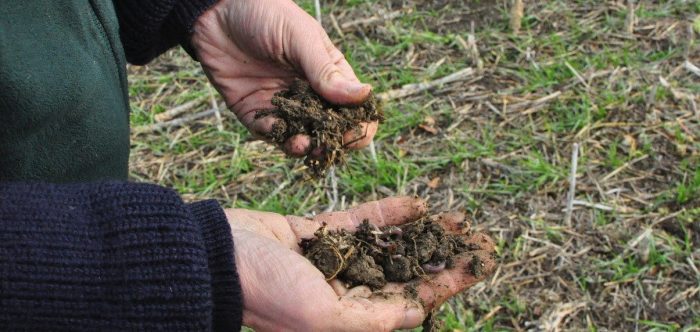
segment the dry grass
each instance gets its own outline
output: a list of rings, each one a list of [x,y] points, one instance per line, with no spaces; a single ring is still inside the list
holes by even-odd
[[[218,198],[225,205],[304,214],[397,194],[416,194],[428,199],[434,210],[466,210],[480,229],[490,231],[498,241],[501,264],[494,276],[441,308],[446,330],[647,330],[668,331],[700,329],[700,108],[700,78],[691,65],[700,66],[700,49],[693,21],[700,26],[700,4],[692,1],[526,1],[521,30],[516,36],[510,32],[510,10],[503,1],[393,1],[348,0],[322,3],[324,26],[366,81],[373,82],[378,93],[401,88],[405,85],[432,81],[470,67],[474,71],[457,80],[387,102],[388,117],[376,138],[376,156],[365,150],[352,155],[346,168],[337,169],[339,203],[331,198],[331,178],[318,182],[303,181],[302,163],[289,161],[271,146],[254,140],[223,110],[223,131],[218,131],[216,117],[210,116],[153,131],[154,115],[192,100],[192,106],[176,119],[212,109],[211,91],[200,69],[180,51],[172,51],[148,67],[130,68],[134,131],[131,167],[133,178],[173,186],[189,199]],[[573,143],[580,144],[570,226],[565,221]],[[301,3],[313,13],[312,0]]]

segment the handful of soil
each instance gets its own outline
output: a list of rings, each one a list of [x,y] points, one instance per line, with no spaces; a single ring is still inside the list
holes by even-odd
[[[356,137],[365,137],[360,124],[364,122],[383,121],[383,115],[373,94],[362,105],[350,106],[334,105],[321,97],[313,90],[307,81],[296,79],[288,90],[281,91],[274,96],[271,102],[277,108],[258,112],[256,118],[272,115],[280,120],[273,127],[267,138],[276,144],[282,144],[294,135],[303,134],[311,136],[311,151],[321,147],[321,156],[310,153],[306,156],[305,163],[314,177],[321,177],[330,166],[343,162],[347,146],[353,142],[343,142],[343,134],[350,131],[356,131]]]
[[[406,282],[451,268],[453,265],[455,256],[467,251],[478,250],[474,245],[465,243],[463,235],[447,234],[441,225],[426,218],[403,225],[379,228],[364,220],[355,234],[343,230],[337,231],[328,231],[324,226],[315,233],[315,238],[302,241],[301,246],[305,255],[329,280],[337,277],[351,286],[366,285],[374,290],[380,289],[388,282]],[[473,275],[480,276],[480,262],[472,262]]]

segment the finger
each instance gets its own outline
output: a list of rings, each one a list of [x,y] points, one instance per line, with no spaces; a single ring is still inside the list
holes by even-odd
[[[278,130],[284,130],[284,122],[278,118],[270,115],[264,116],[256,119],[253,113],[250,120],[245,122],[242,121],[244,124],[255,138],[263,140],[270,142],[274,140],[275,136],[273,133]],[[282,127],[275,128],[280,125]]]
[[[427,203],[419,198],[409,197],[392,197],[376,201],[365,203],[346,211],[335,212],[320,214],[312,219],[293,216],[287,216],[292,229],[299,239],[309,238],[313,237],[315,232],[325,223],[329,230],[334,230],[343,229],[354,232],[363,220],[367,220],[371,223],[379,226],[396,225],[414,221],[427,214]]]
[[[279,129],[281,135],[285,129],[284,125],[284,121],[271,115],[259,117],[258,113],[262,110],[271,109],[275,107],[267,100],[263,100],[259,98],[271,98],[275,91],[265,91],[255,96],[256,102],[245,100],[240,103],[236,108],[248,108],[247,112],[238,110],[237,114],[241,122],[255,137],[269,141],[279,137],[273,132]],[[303,157],[309,152],[311,145],[310,138],[306,135],[295,135],[285,141],[281,146],[282,150],[289,155],[293,157]]]
[[[271,103],[271,99],[278,90],[260,90],[248,96],[232,106],[231,109],[236,115],[241,123],[253,134],[259,137],[266,138],[272,130],[275,123],[279,123],[280,120],[272,116],[268,116],[260,118],[258,112],[275,108]]]
[[[208,77],[209,77],[217,91],[221,94],[227,105],[240,119],[241,115],[241,111],[246,111],[255,108],[271,108],[270,100],[275,93],[289,86],[293,81],[295,76],[293,72],[278,72],[268,64],[266,70],[271,70],[266,77],[238,77],[231,79],[223,77],[227,75],[234,75],[237,73],[220,73],[216,74],[206,71]],[[253,102],[256,105],[243,106]]]
[[[357,286],[348,290],[344,295],[344,296],[349,297],[355,297],[368,298],[372,295],[372,291],[369,287],[365,286]]]
[[[406,293],[407,287],[414,287],[414,292],[424,306],[426,310],[431,310],[445,302],[448,299],[458,293],[469,288],[488,277],[495,269],[496,263],[493,255],[495,251],[493,242],[487,235],[478,232],[468,239],[466,242],[481,249],[460,254],[455,260],[453,268],[441,272],[426,280],[414,285],[401,284],[395,283],[388,284],[382,291],[389,293],[402,294]]]
[[[318,29],[315,35],[302,39],[295,44],[296,48],[292,50],[304,73],[314,90],[330,102],[338,104],[360,104],[368,98],[371,90],[371,86],[367,84],[361,84],[354,73],[347,73],[347,68],[342,68],[338,65],[345,61],[344,55],[335,47],[322,29]],[[326,53],[318,50],[327,50]],[[345,75],[351,75],[350,79]]]
[[[369,299],[363,298],[345,296],[341,298],[338,315],[340,317],[334,322],[335,326],[332,330],[356,331],[392,331],[397,329],[412,328],[420,325],[424,318],[425,312],[417,302],[398,295],[381,295],[377,296],[373,296]]]
[[[471,222],[467,218],[466,214],[459,212],[444,212],[430,217],[430,220],[441,225],[446,232],[452,234],[467,234],[471,229]]]
[[[248,129],[255,138],[274,143],[278,143],[283,152],[285,152],[288,156],[297,158],[306,156],[309,152],[311,148],[311,140],[308,135],[298,134],[291,137],[281,144],[280,145],[278,139],[285,137],[285,122],[274,116],[269,115],[259,118],[255,118],[246,122]],[[255,117],[255,115],[251,115],[251,117]]]
[[[362,123],[360,128],[344,133],[343,140],[346,148],[351,149],[362,149],[369,145],[377,131],[378,122],[372,122],[370,123]],[[321,158],[324,153],[324,147],[317,147],[311,152],[311,138],[307,135],[303,135],[299,134],[292,137],[286,141],[283,148],[287,154],[296,157],[302,157],[309,154],[315,158]]]
[[[311,139],[308,135],[298,134],[291,137],[284,142],[283,149],[288,155],[295,157],[301,157],[306,156],[311,148]]]
[[[346,294],[348,291],[347,287],[344,284],[344,283],[337,279],[333,279],[328,282],[331,287],[338,296],[342,296]]]
[[[326,152],[324,147],[315,147],[312,151],[311,149],[310,156],[317,159],[318,159],[322,158]]]
[[[375,121],[370,123],[362,123],[360,128],[346,132],[343,136],[343,141],[347,148],[352,149],[361,149],[367,146],[372,142],[373,138],[376,133],[378,129],[378,123],[379,122]]]

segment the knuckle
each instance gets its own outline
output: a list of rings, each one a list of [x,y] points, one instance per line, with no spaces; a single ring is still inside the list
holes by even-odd
[[[319,72],[319,78],[320,78],[327,81],[330,80],[333,75],[338,72],[338,70],[336,66],[331,62],[327,62],[323,64],[322,64],[321,68]]]
[[[380,320],[376,322],[375,325],[372,330],[377,331],[386,331],[388,332],[393,330],[393,329],[389,321],[385,320]]]
[[[343,53],[335,47],[333,46],[331,50],[329,50],[329,55],[331,59],[334,63],[337,63],[343,60],[345,60],[345,57]]]

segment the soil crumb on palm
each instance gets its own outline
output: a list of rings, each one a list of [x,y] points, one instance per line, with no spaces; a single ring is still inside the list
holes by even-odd
[[[311,137],[311,152],[320,148],[320,156],[310,152],[306,157],[305,162],[312,176],[321,177],[330,166],[344,162],[347,146],[355,142],[345,142],[342,137],[345,132],[355,131],[355,137],[365,137],[360,124],[364,122],[383,121],[383,114],[374,95],[370,95],[369,99],[360,105],[335,105],[322,98],[313,90],[308,82],[296,79],[288,90],[281,91],[272,98],[272,103],[276,108],[259,112],[255,118],[271,115],[279,119],[267,137],[271,141],[278,144],[282,144],[295,135],[303,134]]]
[[[447,234],[441,225],[426,218],[400,227],[394,226],[379,228],[365,220],[355,234],[343,230],[337,231],[330,231],[323,227],[316,232],[314,238],[302,241],[301,246],[305,255],[324,275],[328,279],[337,278],[351,286],[366,285],[374,290],[380,289],[388,282],[408,282],[453,267],[455,256],[474,249],[466,243],[463,235]]]

